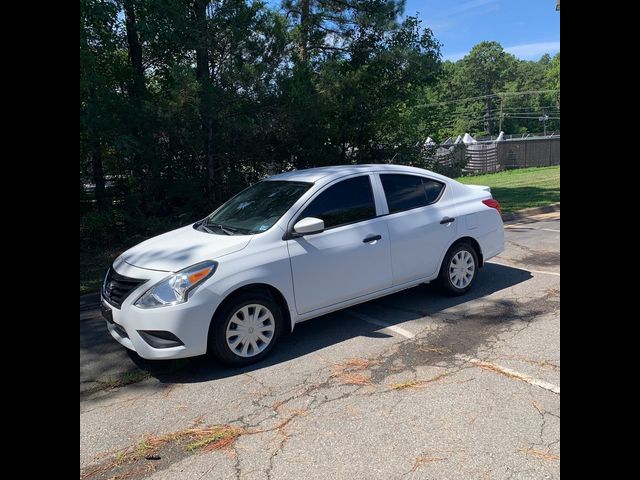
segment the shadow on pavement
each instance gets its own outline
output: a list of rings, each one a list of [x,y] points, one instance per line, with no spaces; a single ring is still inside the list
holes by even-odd
[[[360,336],[377,338],[390,336],[380,327],[355,318],[344,311],[338,311],[297,325],[291,335],[284,336],[269,357],[255,364],[240,368],[222,365],[210,356],[204,356],[172,361],[148,361],[120,346],[108,333],[103,321],[99,318],[81,321],[81,383],[83,380],[82,357],[91,359],[94,378],[115,368],[124,371],[135,370],[136,366],[147,371],[162,383],[198,383],[233,376],[262,369],[269,366],[297,358],[346,340]],[[526,281],[533,278],[528,271],[496,264],[486,264],[480,273],[473,289],[465,295],[458,297],[443,296],[433,285],[423,285],[353,307],[347,310],[357,309],[364,306],[368,308],[390,308],[401,311],[402,315],[385,316],[385,322],[392,324],[404,322],[435,314],[443,310],[481,298]],[[514,318],[497,318],[502,323],[514,322],[520,318],[512,314],[514,306],[502,300],[503,313]],[[91,382],[90,374],[85,373],[85,382]],[[128,388],[136,388],[134,383]]]

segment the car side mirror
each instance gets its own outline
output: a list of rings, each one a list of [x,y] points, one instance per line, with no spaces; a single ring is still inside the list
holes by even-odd
[[[317,233],[323,232],[324,228],[324,220],[313,217],[305,217],[294,225],[293,229],[295,233],[302,235]]]

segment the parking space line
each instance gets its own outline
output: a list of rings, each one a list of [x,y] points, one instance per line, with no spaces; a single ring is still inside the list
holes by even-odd
[[[560,233],[560,229],[544,228],[537,228],[525,226],[525,224],[512,224],[510,225],[506,225],[505,224],[504,229],[511,229],[513,228],[529,230],[538,231],[540,230],[545,231]]]
[[[533,273],[545,274],[549,275],[560,276],[560,273],[558,272],[542,271],[529,269],[512,265],[497,262],[493,261],[489,261],[485,262],[488,263],[507,267],[514,268],[526,271]]]
[[[503,366],[477,359],[464,354],[457,354],[456,357],[473,364],[479,367],[495,371],[495,372],[504,374],[504,375],[521,380],[525,382],[539,387],[557,394],[560,394],[560,387],[545,381],[531,377]]]
[[[560,387],[543,380],[537,379],[500,365],[480,360],[476,358],[463,354],[456,354],[455,356],[463,361],[471,363],[476,366],[494,371],[544,389],[560,395]],[[347,310],[347,313],[366,322],[382,327],[408,339],[414,338],[415,334],[401,327],[394,325],[388,323],[358,312]]]
[[[414,338],[415,334],[401,327],[384,322],[361,313],[350,310],[347,310],[347,313],[366,322],[379,326],[392,331],[406,338]]]

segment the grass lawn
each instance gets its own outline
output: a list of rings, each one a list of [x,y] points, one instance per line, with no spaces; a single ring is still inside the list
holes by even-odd
[[[500,202],[503,212],[511,212],[526,208],[543,206],[560,202],[560,166],[547,167],[516,169],[490,174],[457,178],[461,183],[483,185],[490,186],[493,197]]]

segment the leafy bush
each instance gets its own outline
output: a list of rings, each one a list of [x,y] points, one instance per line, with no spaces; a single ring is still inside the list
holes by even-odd
[[[114,222],[113,214],[91,211],[80,217],[80,234],[81,246],[85,248],[89,247],[113,245],[122,239],[122,233],[118,227]]]

